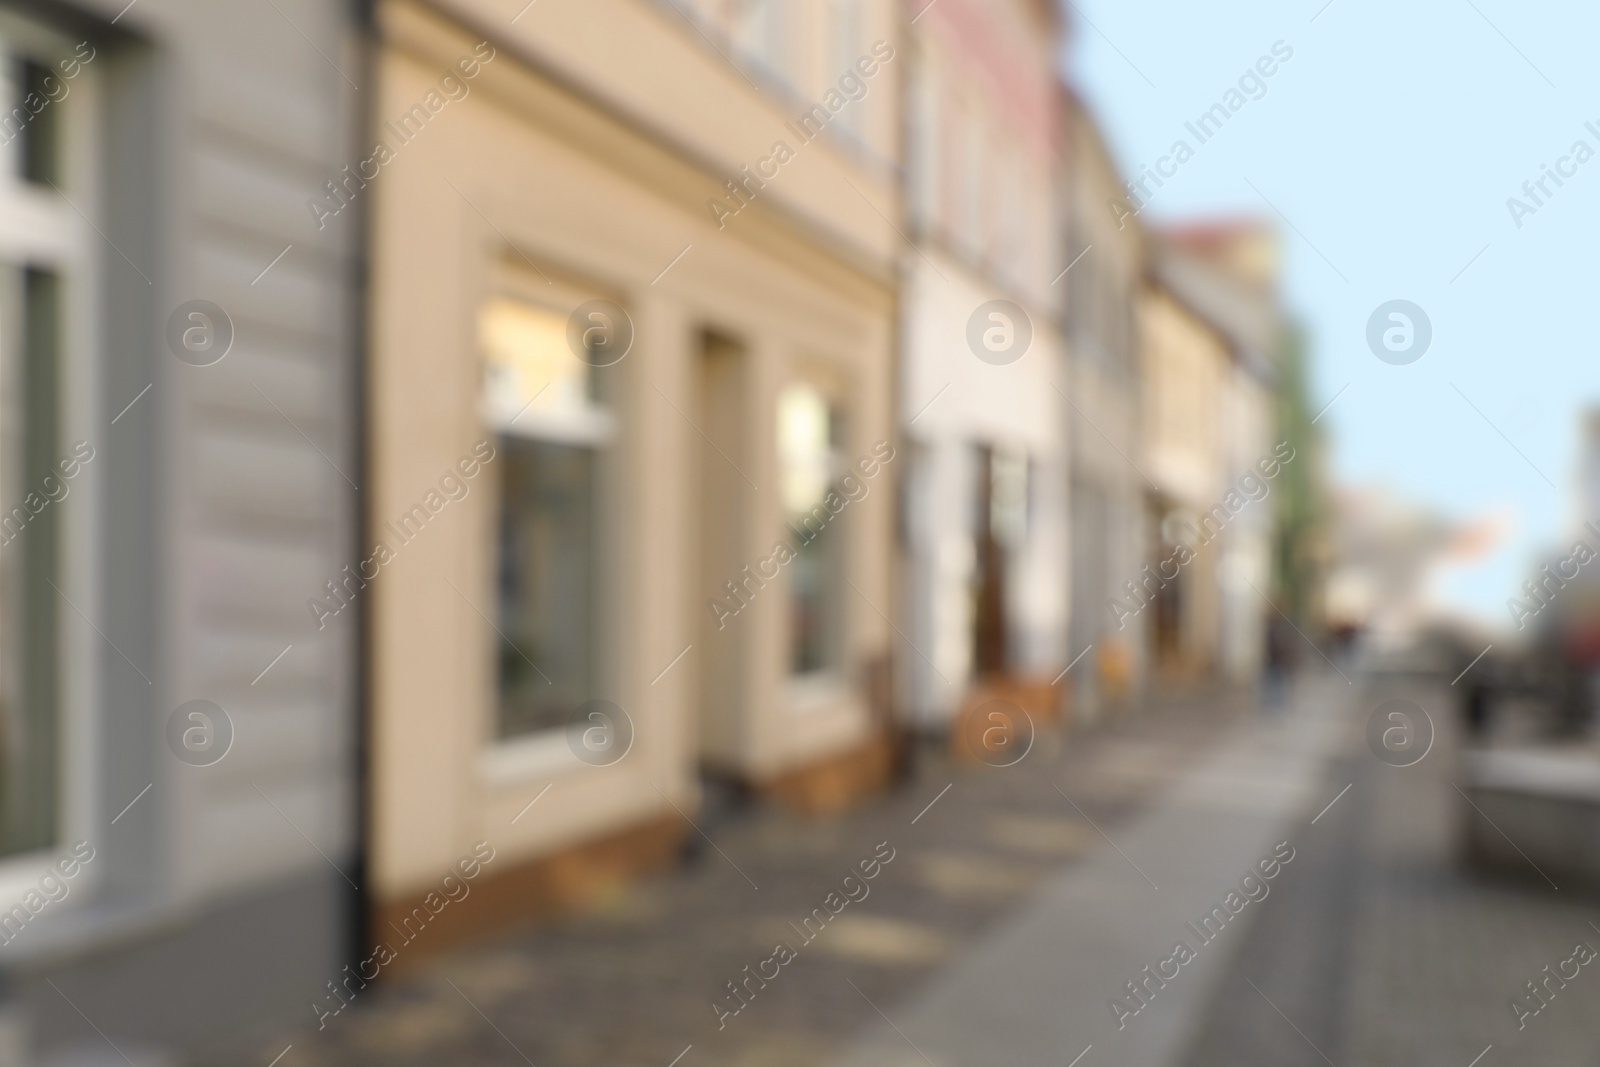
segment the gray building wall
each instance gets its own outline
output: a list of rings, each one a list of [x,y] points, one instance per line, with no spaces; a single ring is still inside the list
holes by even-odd
[[[100,194],[86,211],[104,240],[96,239],[98,372],[89,438],[102,458],[98,525],[90,541],[99,608],[86,612],[103,637],[88,661],[68,664],[95,677],[87,734],[72,739],[91,767],[86,838],[96,847],[94,890],[47,911],[0,956],[29,1009],[37,1047],[98,1040],[86,1019],[112,1040],[180,1050],[243,1036],[246,1023],[272,1028],[311,1002],[342,966],[360,875],[357,692],[360,601],[319,632],[305,603],[354,558],[362,475],[357,380],[360,212],[344,212],[319,231],[306,201],[355,158],[364,61],[355,5],[321,0],[238,3],[206,0],[83,0],[82,4],[34,3],[24,13],[94,42],[101,114],[96,133]],[[212,366],[191,366],[169,351],[163,332],[174,309],[196,298],[221,306],[234,326],[232,350]],[[194,698],[219,704],[233,725],[233,745],[215,765],[192,767],[171,753],[164,733],[172,710]]]

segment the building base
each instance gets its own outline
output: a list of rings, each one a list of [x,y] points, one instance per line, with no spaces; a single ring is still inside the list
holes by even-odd
[[[1044,677],[1000,675],[987,678],[973,685],[954,719],[949,740],[952,753],[961,761],[992,763],[1002,752],[978,752],[974,746],[982,746],[990,722],[976,722],[975,717],[997,711],[1007,714],[1006,709],[984,709],[992,702],[998,701],[1024,711],[1036,729],[1057,721],[1067,722],[1067,692]],[[1011,744],[1016,739],[1007,733],[1003,744]],[[1014,730],[1019,729],[1007,715],[1006,723]]]
[[[884,790],[894,779],[903,747],[899,735],[883,729],[865,744],[756,784],[755,792],[760,796],[807,815],[827,815],[847,809],[866,796]]]
[[[407,941],[397,933],[408,916],[422,906],[428,890],[410,898],[373,904],[367,929],[374,944],[405,942],[392,963],[384,967],[384,974],[401,972],[442,952],[514,926],[527,924],[582,905],[615,886],[651,872],[669,868],[678,860],[688,827],[680,816],[673,814],[594,841],[588,841],[474,880],[469,896],[435,914],[413,940]]]

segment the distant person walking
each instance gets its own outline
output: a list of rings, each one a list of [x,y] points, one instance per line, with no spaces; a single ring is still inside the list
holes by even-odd
[[[1294,648],[1290,624],[1279,611],[1275,611],[1268,620],[1265,637],[1266,643],[1265,666],[1262,682],[1262,706],[1265,711],[1277,711],[1286,704],[1289,677],[1294,665]]]

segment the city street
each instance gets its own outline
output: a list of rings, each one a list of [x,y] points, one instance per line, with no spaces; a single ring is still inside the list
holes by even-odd
[[[1593,1064],[1600,1038],[1585,1022],[1600,991],[1578,981],[1520,1034],[1506,1004],[1543,966],[1566,956],[1598,912],[1574,892],[1553,890],[1537,876],[1491,879],[1462,872],[1453,858],[1460,797],[1452,788],[1454,694],[1440,682],[1343,679],[1325,671],[1301,678],[1285,711],[1262,714],[1249,694],[1222,690],[1157,706],[1066,737],[1048,729],[1016,768],[957,767],[942,753],[923,753],[915,782],[841,820],[816,823],[764,808],[723,816],[680,869],[619,891],[590,910],[492,945],[450,954],[358,997],[356,1009],[257,1048],[264,1062],[292,1043],[282,1064],[436,1064],[448,1046],[452,1063],[513,1064],[685,1064],[974,1064],[1073,1063],[1158,1065],[1439,1064],[1498,1063]],[[1439,732],[1432,752],[1414,767],[1392,768],[1367,753],[1362,732],[1369,709],[1399,694],[1427,708]],[[1261,859],[1290,852],[1261,896],[1206,942],[1197,927]],[[1167,956],[1180,938],[1197,952],[1137,1013],[1120,1017],[1110,1003]],[[845,878],[872,858],[890,856],[865,883]],[[788,962],[767,964],[776,941],[795,949]],[[745,982],[742,1002],[729,996],[727,982]]]
[[[474,950],[458,952],[365,994],[318,1033],[312,1002],[325,1003],[326,990],[307,989],[306,1029],[263,1041],[250,1050],[265,1063],[292,1043],[280,1067],[316,1064],[436,1064],[447,1053],[454,1063],[665,1065],[692,1043],[681,1064],[801,1065],[826,1062],[880,1017],[873,1006],[900,1005],[983,949],[1041,890],[1111,851],[1088,820],[1115,837],[1183,774],[1197,750],[1214,749],[1252,720],[1251,697],[1219,690],[1185,697],[1066,736],[1041,728],[1034,748],[1016,768],[955,765],[942,750],[922,752],[915,780],[841,818],[808,821],[767,807],[701,823],[717,847],[692,834],[693,857],[671,874],[639,881],[579,914]],[[894,852],[859,903],[851,903],[807,944],[795,930],[882,841]],[[720,1029],[712,1004],[786,938],[799,956]]]
[[[1588,357],[1600,120],[1581,113],[1600,5],[1334,3],[1122,4],[1105,0],[0,0],[0,922],[0,1067],[1600,1067],[1600,432],[1600,362]]]

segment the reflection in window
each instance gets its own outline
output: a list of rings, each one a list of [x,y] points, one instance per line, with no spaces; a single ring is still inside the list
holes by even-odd
[[[575,357],[567,342],[567,316],[557,311],[518,300],[497,297],[485,306],[480,317],[480,339],[486,359],[485,398],[488,419],[495,425],[541,426],[545,436],[596,434],[605,416],[595,402],[594,391],[600,383],[589,364]]]
[[[783,499],[790,527],[797,537],[798,556],[790,566],[789,641],[790,670],[798,675],[839,668],[843,658],[843,533],[837,528],[846,503],[837,483],[844,471],[843,420],[819,390],[806,384],[790,384],[779,394],[778,429]]]
[[[480,316],[480,339],[485,355],[485,408],[488,419],[499,431],[501,497],[497,544],[498,707],[495,736],[507,738],[563,726],[575,707],[594,697],[599,667],[597,649],[597,584],[600,559],[599,488],[602,451],[614,431],[611,416],[600,400],[604,373],[577,358],[568,345],[565,312],[500,297],[486,304]]]

